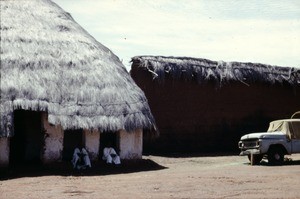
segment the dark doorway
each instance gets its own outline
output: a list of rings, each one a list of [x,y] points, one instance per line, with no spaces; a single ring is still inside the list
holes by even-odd
[[[81,130],[65,130],[64,132],[63,149],[63,160],[68,161],[70,161],[72,158],[74,150],[76,147],[81,148],[81,147],[85,147],[84,143],[83,130],[79,129]]]
[[[109,145],[114,148],[117,153],[119,154],[119,138],[118,133],[114,132],[105,132],[100,134],[100,141],[99,154],[101,159],[103,154],[103,149]]]
[[[10,165],[14,166],[26,164],[39,164],[41,161],[41,154],[44,143],[43,139],[44,135],[42,132],[41,121],[41,112],[21,110],[14,110],[14,131],[15,133],[10,142]]]

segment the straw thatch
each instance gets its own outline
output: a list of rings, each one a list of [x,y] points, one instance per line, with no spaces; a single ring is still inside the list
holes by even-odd
[[[61,124],[64,129],[98,129],[102,131],[114,131],[122,129],[129,131],[139,128],[150,129],[155,127],[154,120],[144,93],[136,85],[117,56],[113,54],[110,50],[98,42],[73,20],[71,16],[54,3],[48,0],[41,0],[19,1],[9,0],[0,2],[1,8],[1,114],[1,127],[0,137],[13,136],[13,110],[20,109],[48,112],[48,119],[51,124]]]
[[[247,85],[254,82],[261,82],[274,84],[275,83],[283,83],[285,82],[292,85],[300,85],[300,69],[291,67],[280,67],[256,63],[252,63],[213,61],[206,59],[200,59],[185,57],[174,57],[152,56],[137,56],[132,58],[132,67],[141,67],[147,69],[153,76],[153,78],[162,81],[168,76],[174,79],[195,80],[199,83],[207,82],[212,80],[221,86],[224,83],[232,81],[239,81]]]

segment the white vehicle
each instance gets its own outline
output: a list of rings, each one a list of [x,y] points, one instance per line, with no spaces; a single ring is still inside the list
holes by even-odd
[[[252,165],[259,164],[262,158],[266,157],[269,164],[278,165],[283,163],[284,159],[284,155],[296,153],[300,153],[300,119],[285,119],[283,120],[277,120],[270,123],[269,127],[267,132],[253,133],[242,136],[238,144],[238,145],[241,150],[240,156],[241,155],[249,156],[248,157]]]

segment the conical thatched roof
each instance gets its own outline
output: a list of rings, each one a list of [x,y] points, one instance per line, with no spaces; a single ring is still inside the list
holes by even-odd
[[[280,83],[287,83],[293,85],[300,85],[300,68],[274,66],[256,63],[252,63],[213,61],[206,59],[183,57],[174,57],[152,56],[137,56],[132,58],[132,69],[143,68],[149,71],[153,76],[153,78],[162,81],[168,76],[174,79],[195,80],[199,83],[210,81],[213,81],[222,86],[223,83],[234,81],[239,81],[247,85],[256,82],[271,83],[269,84]]]
[[[64,129],[73,129],[77,128],[96,129],[103,131],[124,129],[131,131],[137,128],[149,129],[155,127],[154,120],[149,108],[147,100],[144,94],[134,82],[117,56],[113,54],[110,50],[98,42],[73,20],[71,16],[54,3],[48,0],[27,0],[21,1],[9,0],[0,2],[1,8],[1,124],[0,136],[13,136],[13,110],[20,109],[42,111],[48,112],[48,121],[53,124],[61,124]]]

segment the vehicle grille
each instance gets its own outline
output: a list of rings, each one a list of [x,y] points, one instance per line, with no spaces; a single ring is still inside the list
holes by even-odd
[[[258,147],[258,141],[257,139],[253,140],[253,139],[251,140],[246,140],[242,141],[239,143],[239,147],[245,149],[254,148]]]
[[[244,147],[247,148],[252,148],[256,146],[256,142],[250,141],[252,142],[242,142],[244,143]]]

